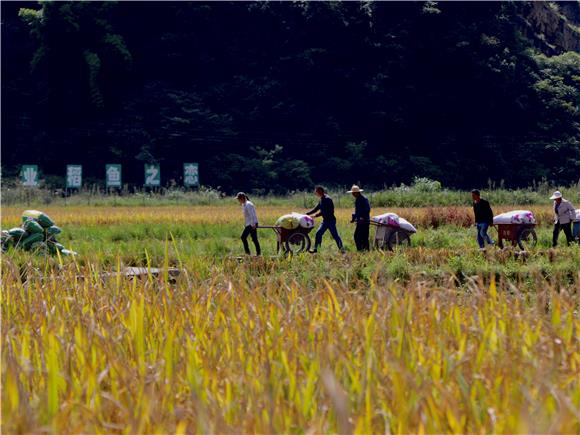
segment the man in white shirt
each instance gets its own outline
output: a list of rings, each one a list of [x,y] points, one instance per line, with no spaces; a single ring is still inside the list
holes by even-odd
[[[567,241],[568,247],[573,240],[571,226],[572,228],[572,222],[575,217],[575,210],[573,206],[569,201],[564,199],[560,191],[557,191],[549,198],[554,200],[554,210],[555,218],[553,236],[553,247],[557,246],[560,230],[564,231]]]
[[[242,192],[239,192],[236,197],[242,206],[243,213],[245,221],[245,227],[242,233],[241,237],[246,255],[250,255],[250,249],[247,240],[248,236],[251,236],[253,242],[256,249],[256,255],[261,256],[261,250],[258,239],[257,234],[258,220],[255,207],[246,194]]]

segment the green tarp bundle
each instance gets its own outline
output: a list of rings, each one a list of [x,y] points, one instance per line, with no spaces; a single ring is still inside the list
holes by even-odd
[[[25,210],[22,215],[22,223],[21,227],[16,227],[9,230],[3,230],[0,239],[2,251],[5,251],[11,248],[52,255],[59,253],[64,256],[73,255],[77,254],[73,251],[67,250],[62,244],[57,241],[56,236],[62,233],[62,229],[55,225],[53,220],[49,216],[42,212],[37,210]]]

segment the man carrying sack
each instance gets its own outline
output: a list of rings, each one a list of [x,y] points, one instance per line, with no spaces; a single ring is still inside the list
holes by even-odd
[[[554,208],[555,220],[553,234],[553,247],[557,246],[560,230],[563,230],[565,234],[568,246],[569,246],[573,240],[571,226],[572,228],[572,222],[575,217],[575,210],[572,204],[568,200],[564,199],[560,191],[555,191],[553,195],[549,198],[554,201]]]
[[[371,208],[368,200],[363,194],[362,196],[363,189],[360,189],[358,185],[353,185],[351,189],[346,193],[351,193],[355,199],[355,210],[352,216],[351,223],[356,223],[356,228],[354,234],[354,239],[357,251],[367,251],[370,249],[369,242],[370,212]]]

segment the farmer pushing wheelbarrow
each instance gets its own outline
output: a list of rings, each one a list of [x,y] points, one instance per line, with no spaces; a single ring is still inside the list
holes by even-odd
[[[314,217],[322,217],[323,221],[316,232],[314,249],[310,252],[315,254],[322,243],[322,238],[325,232],[329,230],[337,245],[338,249],[342,252],[344,251],[343,243],[338,233],[336,225],[336,218],[334,212],[334,204],[330,196],[327,195],[325,189],[321,186],[315,186],[315,195],[320,199],[318,205],[313,209],[305,213],[308,215],[314,215]]]
[[[267,228],[275,231],[277,238],[277,252],[281,251],[285,254],[290,254],[306,252],[310,249],[311,241],[309,234],[314,226],[314,219],[307,215],[296,213],[291,213],[282,216],[277,220],[275,225],[271,226],[260,226],[257,228]]]
[[[277,251],[289,254],[308,251],[311,245],[311,241],[308,235],[314,226],[314,219],[309,216],[297,213],[293,213],[286,215],[280,217],[274,226],[260,226],[255,207],[244,192],[239,192],[236,197],[242,207],[245,222],[245,226],[241,236],[242,241],[244,246],[244,250],[247,255],[251,254],[247,239],[250,235],[255,246],[257,256],[261,256],[261,248],[258,239],[258,228],[266,228],[273,229],[277,236]]]

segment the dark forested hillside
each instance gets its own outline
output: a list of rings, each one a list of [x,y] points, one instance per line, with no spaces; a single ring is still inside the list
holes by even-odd
[[[406,183],[416,176],[435,178],[449,186],[464,187],[504,180],[508,186],[521,186],[543,178],[559,183],[577,182],[580,177],[580,5],[577,1],[557,3],[497,2],[332,2],[231,2],[66,2],[44,3],[2,2],[2,165],[4,174],[14,174],[22,163],[38,164],[46,174],[63,174],[66,163],[84,164],[85,177],[102,177],[105,163],[123,163],[126,181],[141,183],[144,162],[161,162],[164,184],[179,179],[183,161],[199,161],[202,183],[227,190],[261,188],[280,191],[307,187],[311,182],[376,185]]]

